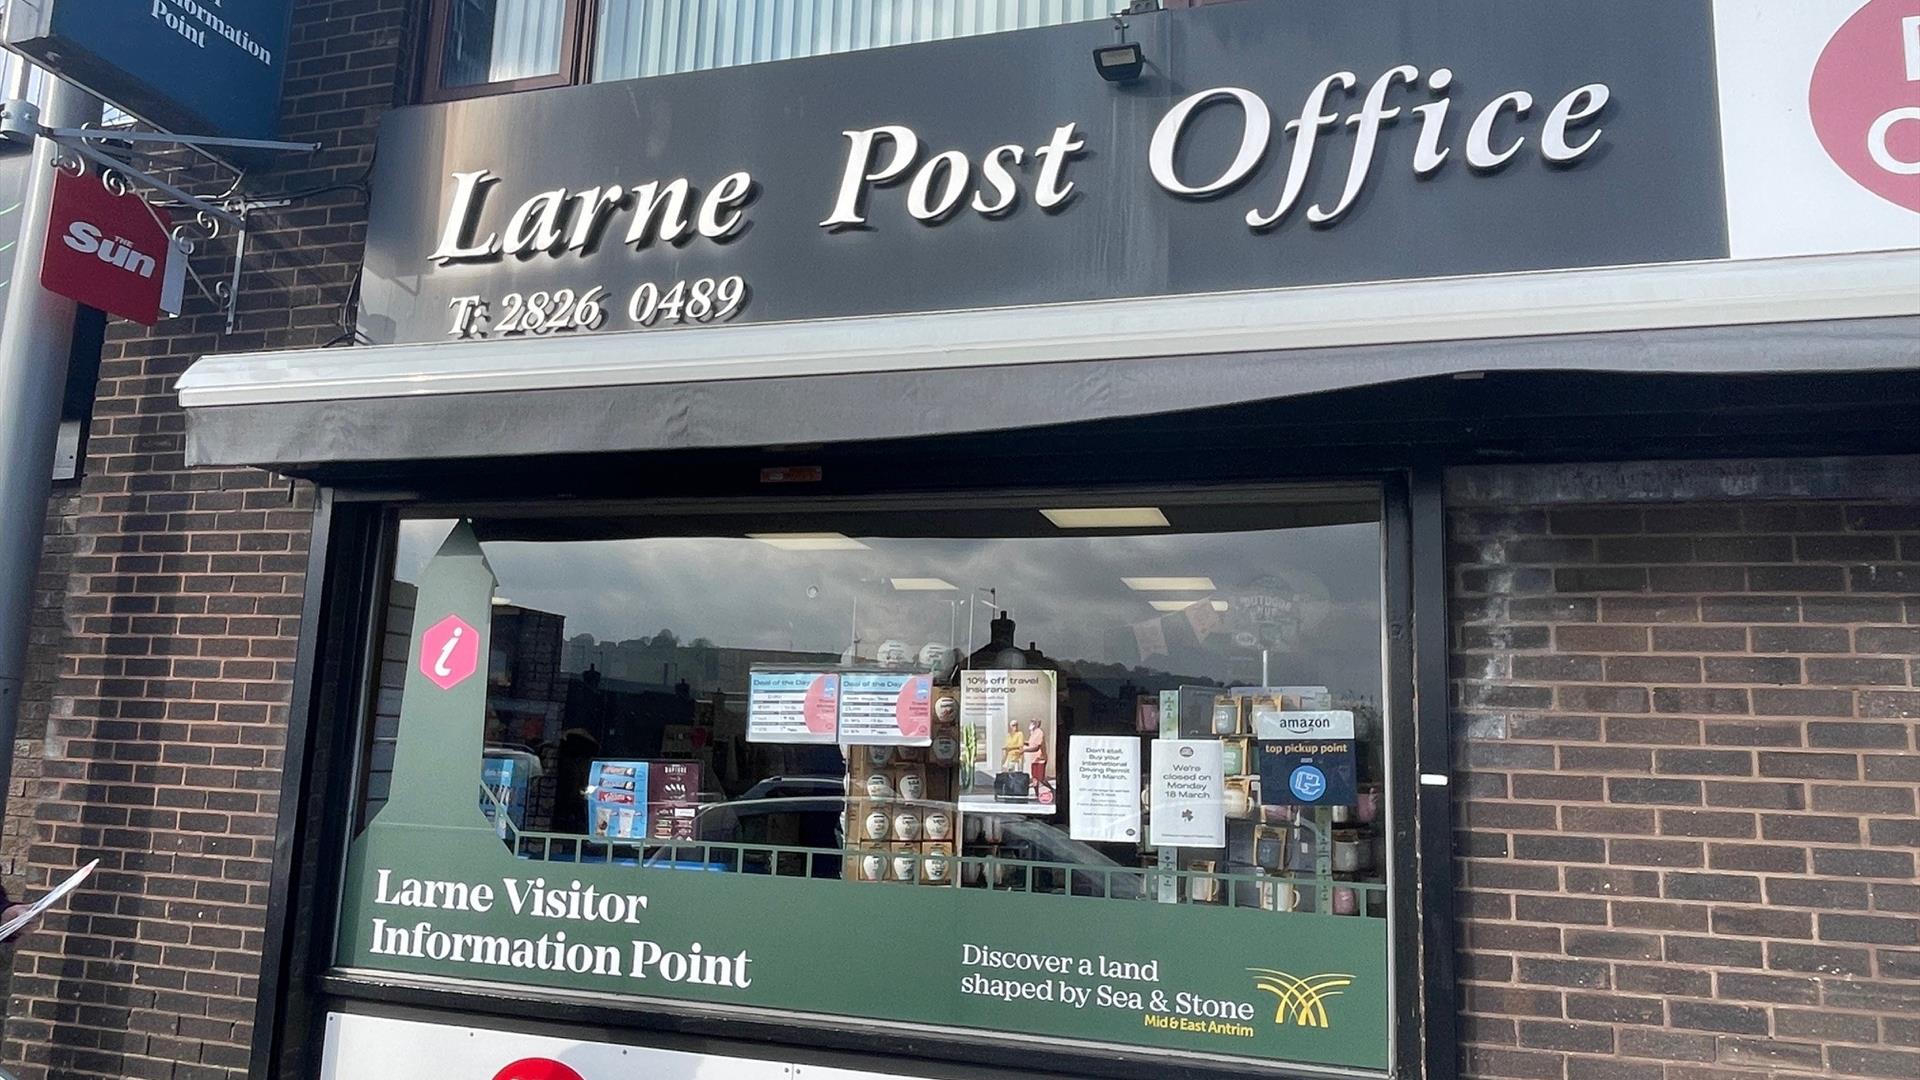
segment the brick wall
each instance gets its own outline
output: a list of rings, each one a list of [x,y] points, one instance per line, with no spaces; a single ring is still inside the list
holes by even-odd
[[[3,1060],[22,1077],[150,1077],[192,1080],[243,1076],[248,1051],[277,800],[287,694],[311,515],[310,492],[259,472],[185,469],[182,416],[170,386],[191,361],[206,352],[321,345],[338,337],[358,264],[373,121],[396,97],[404,0],[299,0],[289,56],[285,133],[324,142],[318,154],[289,156],[248,178],[249,193],[317,192],[254,218],[238,331],[226,335],[224,314],[203,298],[151,331],[116,322],[107,345],[84,483],[55,497],[50,508],[41,615],[6,827],[5,870],[13,887],[37,891],[89,859],[100,858],[100,870],[64,913],[53,914],[16,950]],[[210,281],[224,279],[229,241],[215,240],[194,263]]]
[[[1915,877],[1920,777],[1920,503],[1782,502],[1458,510],[1450,517],[1457,710],[1462,1032],[1467,1075],[1535,1080],[1734,1080],[1803,1074],[1920,1077],[1920,889]]]

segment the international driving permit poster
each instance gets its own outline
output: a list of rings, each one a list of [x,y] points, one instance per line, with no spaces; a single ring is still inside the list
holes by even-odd
[[[1137,842],[1140,838],[1141,819],[1140,738],[1129,736],[1075,736],[1070,739],[1069,830],[1071,839],[1098,842]]]

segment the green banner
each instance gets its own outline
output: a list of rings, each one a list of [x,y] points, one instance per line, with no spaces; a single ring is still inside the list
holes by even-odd
[[[1389,1008],[1385,923],[1382,919],[1014,891],[746,874],[637,865],[637,847],[619,845],[611,862],[603,845],[559,842],[537,859],[518,857],[478,808],[483,671],[492,575],[465,525],[456,529],[422,579],[392,787],[394,796],[352,846],[337,960],[342,966],[975,1029],[984,1040],[1011,1034],[1382,1070],[1387,1069]]]

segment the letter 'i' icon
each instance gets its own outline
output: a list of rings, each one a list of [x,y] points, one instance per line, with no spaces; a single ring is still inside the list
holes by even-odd
[[[479,636],[473,627],[455,615],[449,615],[425,631],[421,640],[420,664],[423,674],[442,690],[449,690],[474,674],[479,664]]]

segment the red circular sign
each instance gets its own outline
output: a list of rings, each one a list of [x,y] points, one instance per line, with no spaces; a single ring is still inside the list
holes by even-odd
[[[578,1072],[565,1064],[548,1058],[527,1058],[509,1064],[494,1076],[492,1080],[584,1080]]]
[[[1817,136],[1833,160],[1858,183],[1883,198],[1911,210],[1920,211],[1920,0],[1869,0],[1835,34],[1816,63],[1809,93],[1809,114]]]

